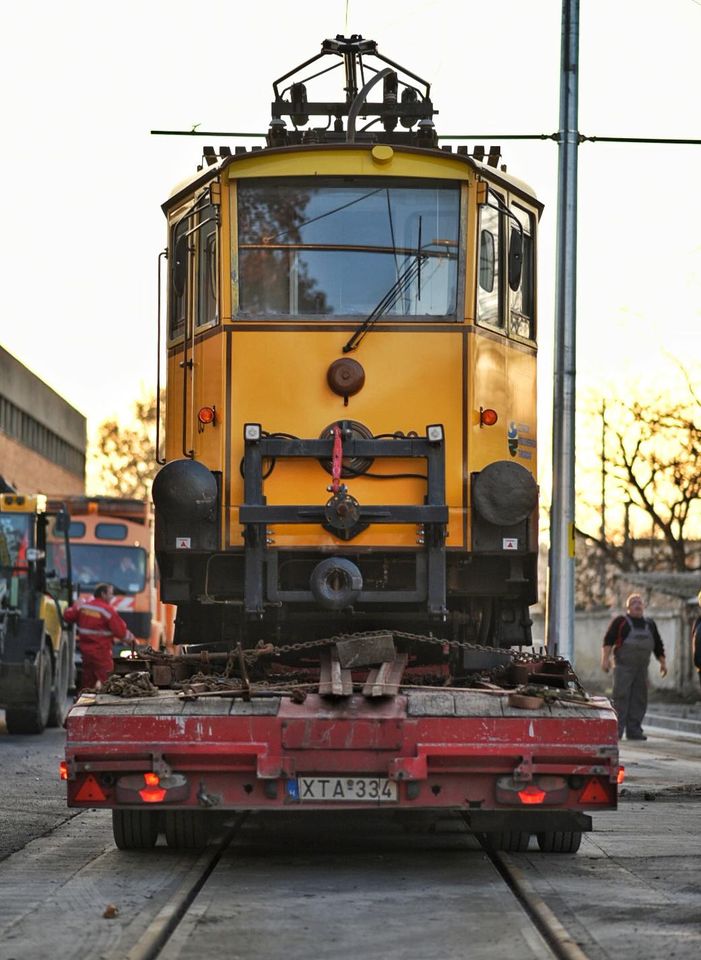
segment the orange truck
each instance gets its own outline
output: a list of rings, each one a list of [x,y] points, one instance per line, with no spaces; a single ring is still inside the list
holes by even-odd
[[[70,514],[69,536],[73,568],[73,584],[79,596],[90,596],[98,583],[107,582],[114,586],[113,604],[137,640],[148,643],[153,649],[172,650],[174,607],[161,602],[153,545],[153,518],[151,504],[145,500],[107,497],[68,496],[60,499]]]

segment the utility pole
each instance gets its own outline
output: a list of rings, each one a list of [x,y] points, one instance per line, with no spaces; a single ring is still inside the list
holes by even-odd
[[[547,645],[549,653],[574,660],[574,490],[576,334],[576,259],[578,128],[578,94],[579,0],[563,0],[562,9],[560,116],[558,143],[558,189],[556,267],[556,300],[553,415],[553,494],[551,514],[550,581],[547,608]]]
[[[601,511],[600,540],[601,544],[600,553],[601,564],[600,569],[600,590],[603,604],[605,603],[606,591],[607,556],[606,549],[606,480],[607,476],[606,463],[606,402],[603,398],[601,410]]]

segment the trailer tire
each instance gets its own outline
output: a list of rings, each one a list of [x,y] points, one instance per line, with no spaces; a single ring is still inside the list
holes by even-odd
[[[490,832],[486,834],[487,844],[494,850],[509,852],[524,852],[528,849],[530,838],[530,833],[526,832],[513,830],[513,831],[506,830],[499,832]]]
[[[37,703],[33,706],[28,708],[8,708],[5,715],[6,727],[9,734],[29,735],[42,733],[46,727],[49,717],[52,683],[52,672],[51,657],[48,646],[44,645],[39,655]]]
[[[72,668],[70,643],[66,640],[62,643],[56,659],[48,719],[48,726],[57,727],[62,727],[69,709],[68,698],[68,691],[70,683],[70,676]]]
[[[193,811],[182,810],[180,811],[166,811],[165,816],[165,834],[167,845],[173,848],[201,849],[207,846],[209,835],[209,822],[206,814],[198,810]]]
[[[552,831],[537,834],[537,840],[540,851],[548,853],[566,853],[573,854],[577,852],[581,844],[582,836],[582,831]]]
[[[116,846],[122,850],[149,849],[155,845],[158,835],[158,814],[150,810],[113,809],[112,816],[113,835]]]

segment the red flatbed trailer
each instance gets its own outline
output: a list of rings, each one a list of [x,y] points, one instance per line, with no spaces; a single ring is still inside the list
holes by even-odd
[[[451,809],[461,811],[471,829],[501,839],[497,845],[514,850],[530,833],[579,836],[591,827],[590,811],[616,808],[619,771],[616,716],[608,700],[593,697],[580,704],[561,699],[530,710],[509,705],[510,692],[436,688],[407,691],[394,696],[372,697],[359,694],[334,699],[309,693],[302,703],[273,694],[242,696],[187,696],[172,690],[161,690],[153,696],[127,700],[106,694],[84,694],[68,716],[66,764],[69,806],[155,813],[209,811],[383,807],[402,810]]]

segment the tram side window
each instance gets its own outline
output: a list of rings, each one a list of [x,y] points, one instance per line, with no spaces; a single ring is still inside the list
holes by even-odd
[[[477,318],[479,322],[501,327],[503,326],[503,313],[501,305],[501,273],[500,269],[501,253],[501,214],[494,206],[483,205],[480,209],[478,281],[477,298]]]
[[[187,308],[188,252],[188,222],[186,217],[177,225],[172,235],[172,245],[170,255],[170,338],[175,339],[183,335],[185,331]]]
[[[509,272],[510,316],[510,334],[529,339],[534,337],[534,285],[533,215],[515,204],[511,210],[521,224],[521,232],[515,223],[511,220],[510,233]],[[520,259],[520,270],[514,269]]]
[[[217,227],[215,206],[209,204],[202,209],[199,220],[201,227],[197,234],[197,326],[201,326],[217,321]]]

